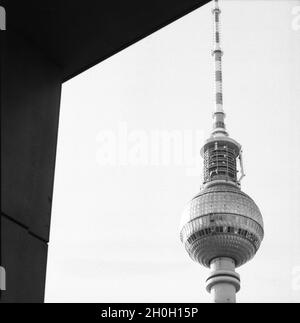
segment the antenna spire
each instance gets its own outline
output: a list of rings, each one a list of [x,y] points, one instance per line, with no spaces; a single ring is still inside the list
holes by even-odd
[[[228,136],[226,129],[224,120],[225,118],[225,114],[223,108],[223,104],[222,81],[222,58],[223,52],[220,45],[220,17],[221,9],[220,11],[218,0],[214,0],[214,2],[212,11],[214,24],[214,47],[212,51],[212,56],[214,57],[215,67],[215,109],[213,115],[213,127],[212,136],[224,135]]]

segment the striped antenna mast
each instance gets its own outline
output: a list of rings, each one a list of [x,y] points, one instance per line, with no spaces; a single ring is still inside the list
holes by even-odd
[[[212,56],[214,57],[215,67],[215,107],[213,115],[213,128],[212,135],[215,136],[224,136],[224,135],[228,136],[226,129],[224,120],[225,118],[225,114],[223,108],[222,78],[222,58],[223,52],[220,45],[220,17],[221,11],[219,7],[218,0],[213,0],[213,7],[212,11],[214,24],[214,46],[212,52]]]

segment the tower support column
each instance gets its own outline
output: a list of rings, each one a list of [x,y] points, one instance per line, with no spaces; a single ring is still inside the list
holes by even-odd
[[[210,265],[211,271],[210,275],[206,281],[206,287],[207,291],[211,293],[212,297],[212,301],[215,303],[236,303],[236,294],[240,288],[240,279],[239,274],[235,272],[235,262],[230,258],[224,257],[220,257],[212,260]]]

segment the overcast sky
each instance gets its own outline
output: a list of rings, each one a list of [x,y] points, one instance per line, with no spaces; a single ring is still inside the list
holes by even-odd
[[[213,99],[212,27],[211,4],[208,4],[115,55],[63,85],[59,130],[46,287],[46,302],[203,302],[211,300],[204,286],[209,270],[191,261],[178,238],[181,213],[186,203],[199,191],[202,180],[202,161],[198,154],[202,143],[210,134]],[[262,211],[265,225],[265,237],[260,249],[254,259],[237,270],[241,276],[241,290],[236,297],[239,302],[300,302],[300,170],[299,166],[300,154],[300,18],[300,1],[244,1],[221,1],[224,95],[224,104],[228,132],[243,146],[246,177],[242,180],[242,189],[253,198]]]

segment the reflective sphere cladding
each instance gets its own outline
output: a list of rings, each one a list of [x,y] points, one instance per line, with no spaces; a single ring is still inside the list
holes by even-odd
[[[204,189],[189,202],[184,211],[181,224],[180,233],[181,240],[184,244],[191,258],[203,265],[209,267],[211,260],[217,257],[231,257],[235,262],[237,267],[247,262],[254,256],[260,245],[264,235],[262,215],[254,201],[237,186],[228,184],[214,184]]]

